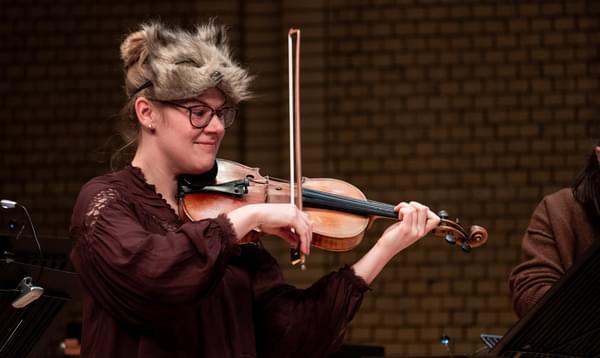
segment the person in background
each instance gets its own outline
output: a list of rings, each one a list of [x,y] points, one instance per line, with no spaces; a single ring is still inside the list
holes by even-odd
[[[242,239],[254,230],[279,237],[309,255],[313,227],[306,214],[291,204],[252,204],[206,219],[183,223],[177,212],[177,178],[184,174],[203,174],[213,169],[221,140],[236,118],[238,104],[249,97],[250,75],[231,58],[224,28],[211,22],[187,31],[152,22],[127,35],[121,46],[127,101],[122,111],[123,133],[127,148],[132,148],[133,158],[124,168],[92,179],[82,187],[73,209],[70,234],[75,243],[70,256],[81,280],[83,301],[81,354],[86,358],[97,357],[324,357],[337,349],[370,284],[393,257],[417,241],[438,225],[440,219],[426,207],[416,202],[397,204],[398,222],[390,225],[369,251],[357,262],[325,276],[306,289],[299,289],[285,283],[276,260],[258,243],[242,243]]]
[[[523,317],[531,308],[593,243],[600,240],[600,142],[597,142],[583,170],[576,179],[572,188],[565,188],[545,197],[534,211],[530,222],[522,241],[522,261],[510,272],[509,283],[514,311],[519,318]]]

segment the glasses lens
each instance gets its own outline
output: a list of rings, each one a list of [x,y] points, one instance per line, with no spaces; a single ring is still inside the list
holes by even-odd
[[[235,120],[237,113],[237,109],[228,107],[224,108],[223,107],[220,111],[219,110],[220,118],[225,128],[227,128],[232,125]]]
[[[212,109],[206,106],[200,105],[198,106],[194,106],[189,108],[190,114],[190,121],[194,127],[202,128],[208,125],[212,117]]]
[[[237,113],[237,109],[229,107],[227,107],[214,111],[210,107],[202,105],[190,107],[190,119],[193,126],[197,128],[203,128],[207,126],[210,122],[215,113],[219,119],[225,128],[226,128],[233,124]]]

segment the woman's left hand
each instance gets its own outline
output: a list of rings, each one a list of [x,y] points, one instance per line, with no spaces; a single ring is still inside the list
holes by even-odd
[[[353,266],[355,273],[370,285],[388,262],[398,253],[414,243],[438,226],[440,218],[427,207],[417,202],[403,203],[397,205],[395,209],[398,213],[398,221],[387,228],[372,249],[356,263]]]
[[[398,221],[387,228],[376,245],[382,245],[394,255],[411,245],[417,241],[439,225],[440,219],[436,214],[431,211],[428,207],[417,202],[413,201],[409,203],[403,202],[396,205],[395,209],[398,213]]]

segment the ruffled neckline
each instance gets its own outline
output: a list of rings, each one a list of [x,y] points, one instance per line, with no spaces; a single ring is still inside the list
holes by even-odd
[[[142,169],[132,164],[129,164],[124,168],[133,175],[138,181],[141,186],[141,189],[145,192],[152,193],[153,198],[156,202],[157,205],[153,205],[156,207],[164,207],[169,210],[172,215],[179,220],[179,216],[177,212],[172,208],[162,194],[157,191],[155,185],[148,182],[145,175],[142,170]]]

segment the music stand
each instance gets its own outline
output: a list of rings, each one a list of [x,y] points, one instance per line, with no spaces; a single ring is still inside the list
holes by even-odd
[[[41,356],[40,352],[45,349],[44,340],[41,339],[52,323],[69,301],[80,298],[80,290],[78,277],[77,273],[54,268],[58,262],[60,266],[68,266],[67,252],[65,248],[70,246],[69,240],[61,239],[40,239],[45,255],[45,261],[52,261],[42,269],[40,263],[33,260],[35,264],[24,262],[25,258],[37,257],[35,249],[25,244],[28,240],[20,239],[18,245],[11,243],[8,237],[0,237],[0,247],[4,248],[0,254],[0,357],[16,357]],[[24,277],[32,277],[34,286],[42,287],[44,291],[42,296],[21,308],[14,308],[13,303],[23,293],[17,288]],[[11,252],[5,251],[6,248],[16,249],[18,246],[20,251]],[[63,258],[57,260],[59,256]]]
[[[600,357],[600,241],[598,241],[578,260],[573,265],[534,306],[531,310],[508,331],[489,354],[500,357]]]

